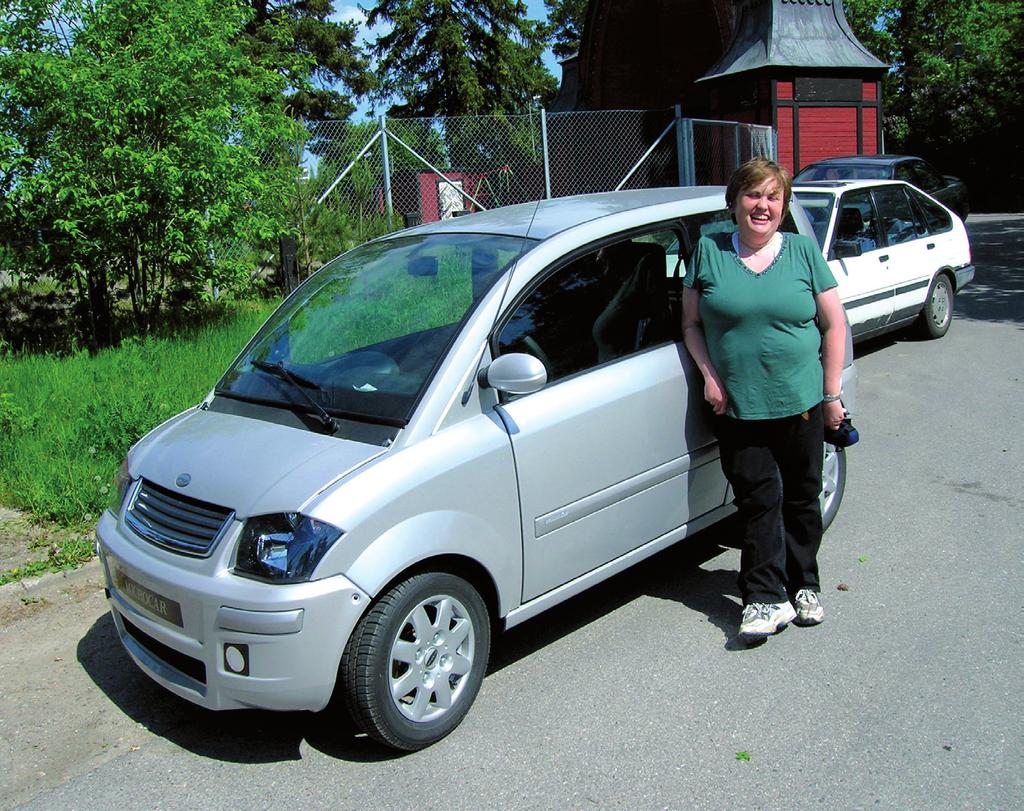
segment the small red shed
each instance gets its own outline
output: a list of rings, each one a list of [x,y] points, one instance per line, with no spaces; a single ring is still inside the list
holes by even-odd
[[[841,0],[743,0],[738,5],[732,37],[721,58],[696,82],[705,91],[710,114],[719,118],[773,126],[777,129],[779,161],[795,172],[814,161],[831,156],[850,154],[875,154],[883,151],[880,81],[888,66],[872,55],[855,37],[846,19]]]

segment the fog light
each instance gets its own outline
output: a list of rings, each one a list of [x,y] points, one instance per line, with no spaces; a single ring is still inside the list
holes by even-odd
[[[249,652],[248,645],[244,644],[226,644],[224,647],[224,666],[227,671],[240,675],[249,676]]]

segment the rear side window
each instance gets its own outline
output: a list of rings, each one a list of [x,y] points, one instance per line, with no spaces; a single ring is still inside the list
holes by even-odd
[[[935,170],[923,161],[914,161],[909,164],[910,183],[927,192],[931,193],[941,188],[945,185],[943,180]]]
[[[940,233],[952,229],[952,222],[950,214],[940,205],[930,198],[914,189],[910,189],[909,193],[921,214],[929,233]]]
[[[889,245],[904,244],[925,234],[924,226],[918,220],[904,186],[887,186],[873,191],[876,206],[882,230]]]

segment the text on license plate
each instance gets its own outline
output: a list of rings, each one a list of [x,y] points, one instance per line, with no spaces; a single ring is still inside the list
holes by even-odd
[[[130,578],[119,568],[115,568],[115,584],[119,592],[136,605],[157,616],[180,627],[183,627],[182,615],[180,606],[177,602],[163,596],[143,586]]]

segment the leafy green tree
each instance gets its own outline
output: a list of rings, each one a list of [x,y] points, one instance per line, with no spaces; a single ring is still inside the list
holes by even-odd
[[[355,109],[351,97],[365,94],[373,84],[366,57],[357,43],[358,26],[355,22],[334,19],[335,10],[332,0],[251,0],[248,4],[253,12],[244,29],[243,45],[246,53],[254,62],[280,73],[287,81],[286,109],[293,117],[309,119],[347,119]]]
[[[924,155],[947,172],[961,175],[969,184],[973,207],[1019,208],[1024,202],[1024,170],[1011,157],[1016,151],[1024,108],[1024,87],[1019,80],[1024,73],[1024,2],[1020,0],[844,0],[845,11],[859,39],[881,59],[893,65],[883,84],[886,149]]]
[[[248,264],[215,254],[216,247],[245,238],[273,239],[284,230],[284,204],[298,168],[294,145],[301,143],[301,126],[283,113],[284,78],[252,63],[243,53],[238,40],[251,13],[237,0],[16,0],[0,18],[0,232],[7,269],[29,280],[45,277],[75,294],[86,340],[93,349],[115,343],[118,300],[125,297],[135,332],[154,327],[169,301],[185,307],[206,297],[215,286],[226,287],[247,278]]]
[[[544,24],[526,18],[526,5],[520,0],[377,0],[366,16],[368,25],[386,24],[390,28],[376,40],[371,50],[378,60],[379,84],[372,96],[382,102],[397,97],[402,100],[390,107],[391,116],[454,116],[527,111],[534,96],[550,99],[557,90],[555,79],[540,61],[544,47]]]
[[[579,51],[589,0],[544,0],[548,15],[548,25],[549,37],[552,41],[552,50],[556,57],[563,58],[573,55]]]

